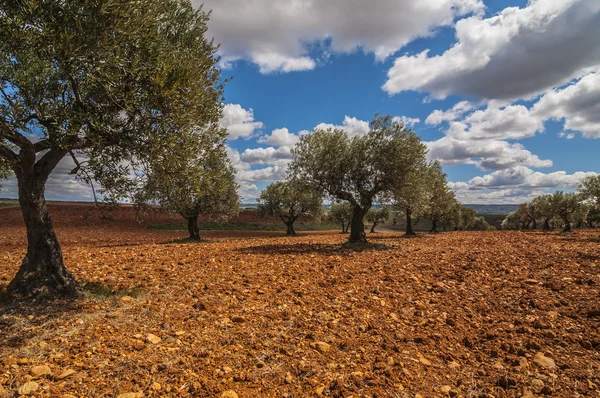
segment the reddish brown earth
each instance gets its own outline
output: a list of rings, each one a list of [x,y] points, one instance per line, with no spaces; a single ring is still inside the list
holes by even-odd
[[[51,208],[68,267],[87,290],[85,297],[73,302],[29,303],[4,301],[0,306],[0,397],[14,395],[37,383],[36,396],[112,397],[131,392],[148,397],[216,397],[231,389],[240,397],[523,397],[600,397],[600,245],[597,231],[582,231],[569,235],[535,232],[467,232],[426,235],[408,240],[392,233],[369,235],[376,246],[362,250],[343,249],[344,236],[335,232],[310,234],[289,239],[276,232],[260,235],[253,232],[207,232],[208,244],[162,244],[171,239],[184,236],[185,232],[148,230],[124,216],[112,222],[80,217],[80,208],[64,205],[64,209]],[[16,209],[0,209],[0,288],[5,287],[16,272],[24,250],[24,231]],[[109,289],[119,290],[116,295],[105,297]]]

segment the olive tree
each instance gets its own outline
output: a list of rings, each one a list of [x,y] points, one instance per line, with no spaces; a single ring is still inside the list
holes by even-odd
[[[455,194],[448,186],[445,173],[443,173],[440,162],[433,162],[428,169],[426,176],[426,180],[428,196],[424,213],[425,217],[431,222],[432,226],[430,232],[437,232],[437,228],[438,224],[448,212],[452,212],[452,206],[456,203]]]
[[[365,220],[373,224],[370,230],[370,233],[375,233],[375,227],[380,224],[388,221],[391,216],[391,211],[389,207],[385,206],[378,209],[372,208],[366,213]]]
[[[353,208],[349,202],[334,202],[330,204],[329,216],[330,220],[341,224],[342,229],[341,233],[347,233],[352,219],[353,212]]]
[[[477,212],[473,209],[465,206],[459,205],[459,222],[457,226],[461,230],[468,230],[472,229],[475,225],[477,217]]]
[[[535,208],[537,215],[543,222],[543,230],[551,230],[550,223],[551,219],[555,216],[556,210],[554,207],[553,197],[550,193],[536,197],[531,203]]]
[[[215,124],[205,129],[180,132],[175,134],[152,153],[146,167],[146,182],[138,195],[138,202],[157,202],[166,210],[178,214],[186,220],[190,239],[200,241],[200,234],[197,217],[201,216],[209,220],[223,220],[239,212],[239,199],[235,177],[235,172],[229,161],[225,148],[226,131]]]
[[[364,136],[349,137],[342,129],[316,129],[310,134],[303,136],[292,151],[293,159],[290,168],[299,179],[304,179],[330,198],[349,202],[353,208],[353,215],[351,223],[350,243],[367,242],[363,219],[367,212],[375,202],[376,198],[392,188],[395,179],[405,175],[424,159],[426,148],[417,135],[397,120],[389,116],[377,116],[370,124],[370,131]]]
[[[403,212],[406,219],[406,228],[405,235],[410,236],[415,236],[412,224],[413,217],[418,216],[424,213],[427,205],[428,195],[428,189],[427,178],[431,165],[425,164],[423,158],[423,163],[411,169],[403,176],[399,176],[391,190],[389,195],[395,208]]]
[[[591,176],[584,179],[580,185],[579,190],[586,198],[591,199],[596,207],[600,207],[600,174],[595,176]]]
[[[9,291],[27,294],[47,293],[74,294],[79,290],[72,274],[65,268],[60,246],[52,226],[44,198],[45,184],[50,174],[65,156],[86,157],[86,164],[75,171],[86,168],[92,177],[101,183],[106,195],[118,195],[136,167],[146,158],[152,141],[159,147],[171,125],[177,131],[183,126],[201,126],[219,119],[222,107],[222,81],[218,67],[217,47],[205,37],[208,15],[192,6],[189,0],[149,0],[127,1],[101,0],[24,1],[0,0],[0,144],[0,158],[15,174],[18,184],[18,195],[27,232],[28,247],[19,271],[8,287]]]
[[[518,216],[516,211],[513,211],[508,214],[502,222],[501,227],[504,230],[517,230],[521,228],[521,222],[519,216]]]
[[[539,212],[537,209],[535,202],[527,202],[529,203],[519,204],[517,211],[517,216],[520,220],[522,225],[522,229],[537,229],[537,220],[539,216]]]
[[[573,231],[572,224],[574,221],[574,214],[579,211],[579,210],[582,205],[582,197],[576,193],[565,193],[562,191],[558,191],[553,194],[552,200],[556,213],[562,221],[564,226],[563,231],[565,233]]]
[[[276,182],[266,187],[261,193],[258,199],[258,208],[263,215],[277,216],[283,221],[287,228],[287,235],[297,235],[293,225],[297,219],[302,215],[309,215],[318,218],[321,216],[323,208],[321,194],[312,187],[303,182],[293,179],[293,180]]]

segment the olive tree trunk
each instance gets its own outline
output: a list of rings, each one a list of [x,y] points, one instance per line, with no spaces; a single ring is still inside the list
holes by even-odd
[[[406,230],[405,234],[408,236],[413,236],[416,234],[415,233],[412,226],[412,211],[408,208],[407,208],[405,214],[406,212],[406,220],[407,224],[406,226]]]
[[[376,232],[375,229],[376,225],[377,227],[377,223],[373,223],[373,224],[370,230],[370,233],[374,233]]]
[[[285,222],[287,229],[286,235],[291,236],[295,236],[297,235],[295,230],[294,227],[294,221]]]
[[[8,286],[9,293],[15,293],[28,296],[53,295],[63,296],[74,295],[78,293],[78,286],[72,274],[65,268],[61,248],[53,228],[44,197],[45,185],[50,172],[54,167],[43,162],[38,165],[32,162],[27,163],[23,163],[15,168],[18,185],[19,201],[27,233],[27,251],[17,274]]]
[[[563,218],[563,220],[565,224],[564,228],[562,232],[564,233],[568,233],[573,232],[572,226],[570,221],[568,217],[567,218]]]
[[[359,205],[355,205],[353,211],[353,216],[351,222],[350,232],[349,243],[367,243],[366,235],[364,229],[365,229],[363,220],[364,216],[368,210],[368,208],[365,209],[360,207]]]
[[[188,230],[189,234],[189,239],[199,241],[200,239],[200,232],[198,224],[198,215],[195,216],[187,217]]]
[[[432,226],[429,232],[432,233],[438,232],[437,231],[437,219],[432,219]]]
[[[547,231],[545,230],[550,230],[550,226],[549,222],[550,218],[546,218],[544,219],[543,230]]]

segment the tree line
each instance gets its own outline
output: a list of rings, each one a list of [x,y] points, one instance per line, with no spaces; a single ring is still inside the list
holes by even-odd
[[[521,230],[536,229],[548,230],[560,228],[566,233],[572,232],[574,228],[582,228],[586,227],[593,228],[600,226],[600,175],[585,178],[579,186],[577,191],[568,193],[557,191],[552,194],[541,195],[529,202],[520,204],[517,210],[507,215],[502,224],[503,229]]]
[[[461,205],[448,185],[446,176],[438,162],[426,162],[424,146],[413,132],[389,116],[377,116],[371,123],[371,131],[363,137],[349,137],[341,130],[316,130],[302,138],[299,144],[292,150],[294,157],[287,176],[287,180],[274,183],[265,188],[258,199],[258,209],[263,215],[276,216],[286,224],[288,235],[295,235],[294,222],[302,215],[319,219],[326,215],[322,204],[325,199],[332,201],[327,216],[330,221],[340,224],[342,233],[350,232],[349,243],[367,242],[364,222],[371,223],[371,232],[375,231],[376,226],[389,220],[393,213],[406,219],[406,236],[414,236],[413,224],[416,220],[425,219],[431,223],[431,233],[439,230],[487,230],[493,228],[472,209]],[[405,161],[392,167],[377,157],[377,151],[386,149]],[[373,154],[364,154],[359,158],[352,156],[369,147]],[[389,138],[372,139],[378,135]],[[394,133],[405,137],[393,137]]]

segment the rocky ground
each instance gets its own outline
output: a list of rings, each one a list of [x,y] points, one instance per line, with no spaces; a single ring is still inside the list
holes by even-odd
[[[569,235],[535,232],[464,232],[424,235],[406,240],[397,233],[381,233],[368,236],[375,245],[355,251],[341,246],[346,237],[336,233],[312,233],[289,239],[278,233],[207,233],[208,242],[196,244],[164,243],[183,234],[177,231],[151,231],[124,220],[111,222],[60,220],[56,220],[67,266],[86,289],[86,297],[72,302],[30,303],[4,301],[0,306],[0,397],[17,395],[77,397],[312,397],[600,397],[600,252],[599,231],[580,231]],[[0,209],[0,288],[5,287],[16,272],[24,251],[24,230],[10,209]]]

